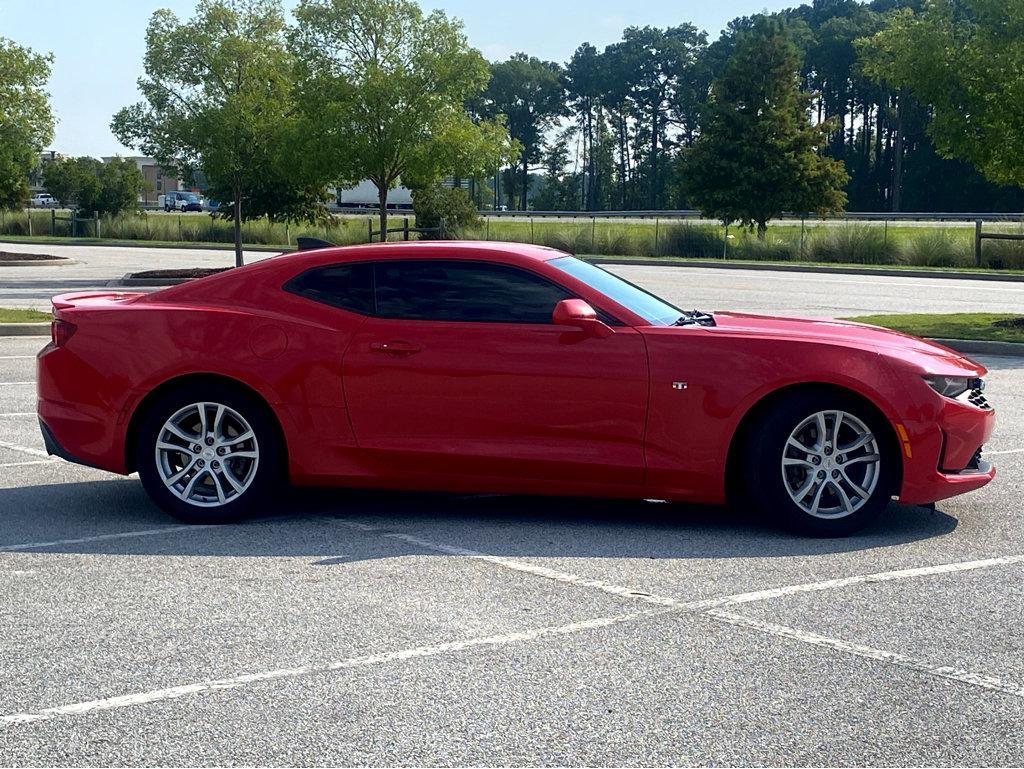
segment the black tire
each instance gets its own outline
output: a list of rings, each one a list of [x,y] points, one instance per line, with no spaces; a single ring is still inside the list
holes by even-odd
[[[886,508],[897,488],[899,453],[889,425],[875,410],[853,396],[825,389],[800,391],[779,401],[759,419],[750,432],[743,459],[744,498],[768,518],[797,533],[822,537],[840,537],[852,534],[876,520]],[[798,465],[783,469],[784,456],[799,461],[802,451],[786,446],[794,430],[818,413],[841,411],[853,419],[839,421],[844,435],[859,421],[874,436],[874,443],[845,455],[837,451],[826,441],[814,467]],[[850,502],[851,512],[841,509],[827,517],[825,511],[816,516],[795,502],[789,490],[793,486],[797,495],[808,483],[812,484],[809,493],[821,501],[823,512],[827,503],[836,509],[844,506],[843,494]],[[833,476],[837,472],[848,472],[862,489],[867,490],[873,478],[873,487],[866,497],[852,493],[844,475]],[[874,456],[875,451],[881,459],[877,463],[856,459],[863,456]],[[836,420],[826,418],[826,433],[830,432]],[[805,428],[816,437],[819,431],[812,425]],[[814,508],[814,500],[804,497],[804,504]],[[845,467],[833,467],[839,461],[848,462]],[[853,445],[854,441],[840,441],[838,445]],[[802,459],[814,459],[810,453]],[[825,487],[819,496],[815,490]],[[822,467],[827,460],[829,469]]]
[[[284,454],[273,415],[264,403],[245,392],[220,383],[196,383],[181,387],[162,396],[148,408],[142,419],[136,443],[136,467],[143,485],[150,497],[164,510],[185,523],[194,524],[221,524],[230,523],[257,512],[270,500],[274,498],[284,479]],[[198,489],[219,487],[232,496],[222,503],[211,502],[209,507],[187,501],[170,490],[163,479],[156,454],[156,445],[165,423],[182,409],[197,403],[211,404],[212,408],[204,410],[210,419],[215,415],[217,405],[222,405],[243,418],[254,435],[254,441],[239,444],[241,448],[256,451],[257,460],[248,483],[240,493],[225,484],[227,465],[245,470],[248,466],[247,460],[220,456],[209,457],[210,466],[194,473],[206,475],[195,482]],[[213,462],[224,463],[216,478],[212,478]],[[183,452],[173,456],[185,458],[178,464],[183,467],[189,456]],[[184,483],[191,479],[192,473],[185,475]]]

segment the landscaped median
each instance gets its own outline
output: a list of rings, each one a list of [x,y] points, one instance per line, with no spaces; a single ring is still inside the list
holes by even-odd
[[[52,317],[50,313],[32,309],[18,308],[0,308],[0,336],[21,336],[50,335],[50,322]]]
[[[933,314],[914,314],[870,315],[847,318],[854,321],[883,327],[921,337],[935,340],[964,352],[978,354],[1024,355],[1024,315],[983,313],[967,313]]]

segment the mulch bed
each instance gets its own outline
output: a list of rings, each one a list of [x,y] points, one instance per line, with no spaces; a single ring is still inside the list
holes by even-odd
[[[1009,318],[994,321],[993,325],[998,327],[1017,328],[1024,328],[1024,316]]]
[[[22,262],[59,261],[66,261],[68,258],[53,255],[41,254],[32,254],[16,252],[8,252],[0,251],[0,262]]]
[[[132,273],[129,277],[132,279],[191,279],[204,277],[225,271],[232,268],[185,268],[181,269],[149,270]]]

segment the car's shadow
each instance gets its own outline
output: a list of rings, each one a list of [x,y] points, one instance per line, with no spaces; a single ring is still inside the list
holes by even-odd
[[[154,507],[134,478],[0,489],[0,552],[25,543],[38,543],[30,552],[252,557],[268,556],[307,557],[322,565],[429,552],[401,540],[373,535],[394,532],[410,533],[424,539],[510,557],[568,557],[673,559],[798,556],[860,551],[940,537],[956,529],[957,519],[940,511],[893,504],[878,522],[855,536],[839,539],[804,538],[773,528],[744,509],[644,502],[545,497],[477,496],[336,490],[292,490],[275,505],[276,513],[229,526],[153,535],[93,539],[97,536],[172,527],[176,522]],[[375,528],[366,534],[338,524],[338,518]]]

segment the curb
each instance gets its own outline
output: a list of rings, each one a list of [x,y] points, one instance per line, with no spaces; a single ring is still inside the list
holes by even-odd
[[[1018,343],[997,341],[946,339],[930,338],[928,340],[953,349],[960,353],[1002,356],[1024,357],[1024,343]]]
[[[645,266],[684,267],[781,272],[838,274],[885,277],[927,278],[1013,282],[1024,282],[1024,275],[1009,273],[962,271],[947,271],[915,269],[864,268],[853,266],[831,266],[702,260],[689,260],[665,258],[651,258],[623,259],[583,256],[590,263],[623,266]]]
[[[213,250],[234,251],[234,245],[230,243],[158,243],[143,241],[92,240],[88,242],[80,242],[76,239],[66,238],[20,240],[0,238],[0,243],[20,244],[35,243],[42,245],[53,245],[82,247],[151,248],[197,250]],[[283,245],[275,246],[259,244],[251,245],[243,245],[243,251],[281,253],[297,250],[295,245],[287,246]]]
[[[51,324],[47,322],[31,323],[0,323],[0,336],[45,336],[49,337]]]
[[[62,266],[76,264],[76,261],[68,258],[58,258],[60,259],[34,260],[0,261],[0,267],[27,267],[50,266]]]

